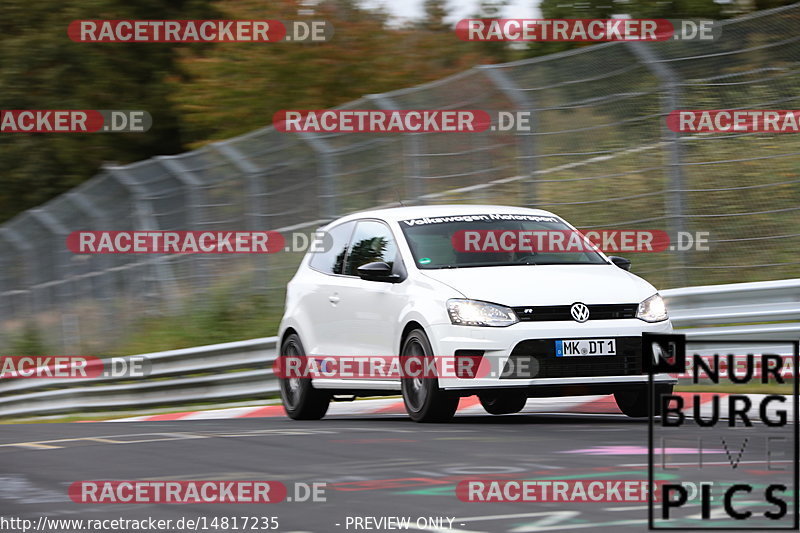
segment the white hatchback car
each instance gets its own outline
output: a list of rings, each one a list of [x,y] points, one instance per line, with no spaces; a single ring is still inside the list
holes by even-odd
[[[396,378],[280,378],[281,396],[288,415],[295,419],[318,419],[324,416],[332,399],[402,394],[407,412],[415,421],[443,421],[453,417],[461,396],[477,395],[489,414],[506,414],[520,411],[528,398],[613,393],[622,412],[630,416],[647,416],[646,385],[648,380],[642,356],[642,333],[672,333],[664,303],[654,287],[628,270],[630,262],[589,249],[579,252],[542,252],[479,253],[459,251],[452,237],[461,230],[576,231],[574,227],[548,211],[503,206],[439,205],[376,210],[347,215],[322,228],[332,246],[325,251],[307,253],[287,288],[285,313],[279,329],[281,355],[309,359],[328,356],[463,357],[490,362],[492,367],[504,371],[469,375],[441,375],[434,379]],[[676,380],[665,373],[654,376],[657,394],[670,393]]]

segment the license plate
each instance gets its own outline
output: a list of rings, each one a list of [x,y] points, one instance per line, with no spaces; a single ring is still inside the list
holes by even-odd
[[[616,343],[615,339],[581,339],[579,340],[559,340],[555,341],[556,347],[556,357],[577,356],[601,356],[616,355]]]

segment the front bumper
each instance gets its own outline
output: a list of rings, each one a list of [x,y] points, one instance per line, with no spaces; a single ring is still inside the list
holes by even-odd
[[[588,394],[611,392],[624,388],[639,386],[648,382],[648,375],[642,371],[641,360],[637,369],[631,366],[631,351],[613,356],[559,358],[558,365],[547,365],[547,358],[538,360],[544,364],[523,375],[503,376],[497,370],[506,369],[514,348],[524,341],[550,339],[613,338],[623,340],[630,349],[632,338],[640,338],[642,333],[672,333],[672,324],[668,321],[649,323],[636,319],[591,321],[584,323],[562,321],[544,322],[521,322],[505,328],[461,326],[446,324],[432,326],[430,338],[435,355],[449,357],[462,350],[483,352],[482,368],[490,367],[494,372],[479,372],[475,378],[439,377],[439,387],[449,390],[477,390],[489,388],[537,390],[543,395]],[[675,384],[678,380],[666,374],[655,374],[654,382],[662,384]],[[608,369],[619,363],[620,375],[609,375],[609,371],[598,368],[603,365]],[[576,369],[574,375],[570,375],[569,367],[573,363]],[[539,377],[549,373],[558,377]],[[590,369],[595,361],[598,369]],[[627,365],[622,360],[623,354],[627,360]],[[516,358],[520,352],[519,348],[514,354]]]

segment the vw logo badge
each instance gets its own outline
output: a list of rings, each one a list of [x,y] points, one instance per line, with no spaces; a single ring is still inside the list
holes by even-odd
[[[589,318],[589,309],[585,304],[581,303],[576,303],[571,306],[570,311],[572,318],[576,321],[581,323],[586,322]]]

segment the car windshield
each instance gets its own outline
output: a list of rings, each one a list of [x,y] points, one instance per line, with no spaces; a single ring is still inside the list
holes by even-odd
[[[421,269],[431,269],[523,265],[565,265],[608,264],[581,236],[558,217],[532,214],[484,214],[425,217],[400,221],[400,225],[413,255],[416,265]]]

